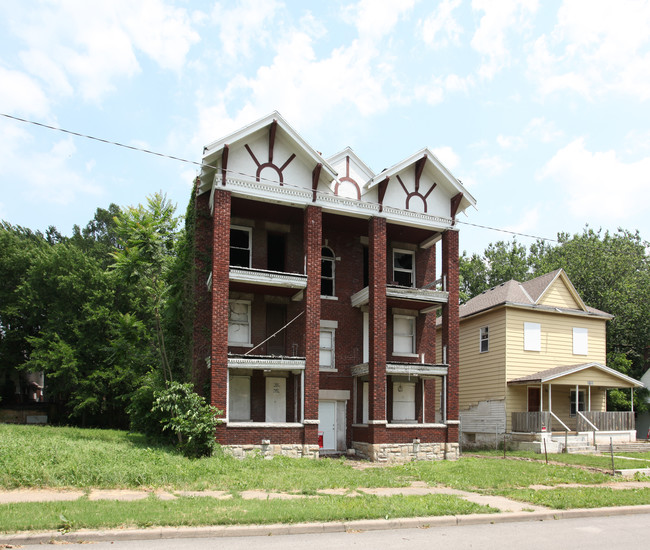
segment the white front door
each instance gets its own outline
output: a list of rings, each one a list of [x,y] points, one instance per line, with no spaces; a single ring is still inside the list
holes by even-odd
[[[266,377],[266,422],[286,422],[286,379],[278,377]]]
[[[336,450],[336,401],[319,401],[319,431],[323,432],[323,450]]]

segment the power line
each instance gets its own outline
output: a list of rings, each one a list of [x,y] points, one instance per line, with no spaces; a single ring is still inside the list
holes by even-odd
[[[218,170],[217,166],[191,160],[167,154],[98,137],[26,119],[0,112],[0,116],[17,121],[79,137],[123,148],[193,165]],[[552,242],[558,242],[557,240],[503,229],[456,220],[457,223],[509,234]],[[249,177],[252,175],[227,169],[225,170],[233,175],[239,175]],[[304,187],[284,182],[283,185],[301,189]],[[276,181],[260,177],[257,179],[275,183]],[[337,196],[330,192],[325,192],[325,194]]]

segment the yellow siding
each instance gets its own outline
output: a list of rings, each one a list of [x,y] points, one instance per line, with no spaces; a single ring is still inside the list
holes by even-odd
[[[508,332],[506,359],[507,370],[506,375],[507,381],[559,366],[596,362],[606,364],[606,320],[516,308],[508,308],[506,328]],[[541,326],[541,351],[524,351],[524,322],[539,323]],[[588,355],[573,355],[573,327],[588,328]]]
[[[554,307],[558,307],[572,309],[582,309],[570,292],[562,278],[558,277],[547,290],[538,304]]]
[[[557,382],[574,387],[577,383],[581,386],[587,386],[589,381],[593,382],[593,386],[608,388],[622,387],[627,388],[634,387],[634,385],[627,382],[600,370],[594,368],[590,368],[563,377]]]
[[[460,322],[460,358],[459,381],[459,405],[461,411],[484,401],[496,399],[501,400],[505,398],[505,350],[506,346],[505,323],[505,312],[504,308]],[[480,328],[485,326],[489,327],[489,351],[480,353]]]

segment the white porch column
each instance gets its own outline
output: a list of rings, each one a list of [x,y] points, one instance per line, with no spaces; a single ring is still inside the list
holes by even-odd
[[[576,384],[575,397],[575,402],[576,420],[578,416],[579,406],[579,386],[580,385]]]
[[[634,387],[630,388],[631,392],[631,412],[634,412],[634,405],[633,401],[634,397]]]
[[[589,385],[588,388],[588,411],[591,411],[591,385]]]
[[[552,412],[552,396],[551,398],[552,392],[552,384],[549,383],[548,386],[549,392],[549,396],[548,401],[549,399],[549,404],[548,409],[551,414]]]
[[[540,412],[543,412],[543,385],[544,384],[540,383]]]

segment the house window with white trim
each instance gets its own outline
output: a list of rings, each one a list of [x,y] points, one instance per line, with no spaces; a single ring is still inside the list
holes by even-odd
[[[331,248],[324,246],[321,250],[321,296],[335,296],[335,255]]]
[[[247,346],[251,345],[251,302],[243,300],[229,300],[228,333],[228,344],[234,346]]]
[[[573,355],[588,355],[588,328],[583,328],[573,327]]]
[[[571,389],[570,394],[570,416],[572,417],[576,416],[576,391]],[[585,412],[585,392],[581,390],[578,393],[578,411]]]
[[[325,328],[321,327],[320,331],[319,348],[319,364],[320,370],[335,370],[335,328]]]
[[[524,322],[524,351],[541,351],[541,325],[538,323],[534,323]]]
[[[416,354],[416,316],[398,315],[393,315],[393,355],[404,355],[411,356]]]
[[[415,253],[412,251],[397,249],[393,249],[393,279],[399,286],[414,287],[415,285]]]
[[[251,267],[252,229],[249,227],[235,226],[231,226],[230,231],[230,258],[229,263],[231,266],[244,267],[248,268]]]
[[[485,326],[480,328],[480,353],[484,353],[489,351],[489,327]]]

